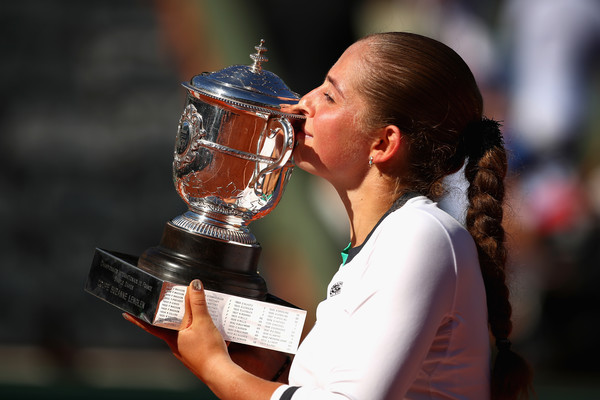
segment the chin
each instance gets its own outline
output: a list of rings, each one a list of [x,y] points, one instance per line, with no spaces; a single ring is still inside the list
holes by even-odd
[[[314,175],[318,175],[317,170],[314,165],[310,162],[305,160],[303,160],[299,157],[294,157],[294,166],[304,171]]]
[[[307,172],[311,172],[312,174],[311,170],[314,169],[310,164],[304,161],[294,158],[294,166]]]
[[[311,174],[316,175],[321,175],[321,171],[323,167],[321,162],[319,158],[314,151],[310,148],[298,146],[293,153],[294,163],[295,166]]]

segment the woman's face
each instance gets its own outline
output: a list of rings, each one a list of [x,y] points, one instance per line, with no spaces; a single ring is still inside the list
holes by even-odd
[[[359,93],[359,78],[362,65],[360,57],[364,50],[365,43],[359,42],[348,48],[330,70],[323,84],[304,96],[297,106],[306,117],[304,125],[296,129],[297,146],[294,152],[294,158],[296,165],[306,171],[329,180],[335,186],[353,187],[359,183],[367,170],[369,153],[368,136],[361,128],[361,116],[367,106]]]

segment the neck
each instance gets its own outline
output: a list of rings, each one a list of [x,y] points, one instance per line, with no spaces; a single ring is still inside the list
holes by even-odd
[[[352,247],[361,245],[382,216],[387,212],[397,198],[395,187],[395,183],[391,180],[380,177],[372,179],[368,178],[363,181],[361,185],[355,188],[347,190],[336,188],[345,206],[348,216],[350,224],[350,242]]]

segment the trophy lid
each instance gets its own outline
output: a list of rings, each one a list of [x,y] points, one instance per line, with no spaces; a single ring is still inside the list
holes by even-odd
[[[253,61],[253,65],[234,65],[212,73],[207,72],[194,76],[189,83],[185,81],[182,85],[193,94],[197,93],[241,107],[280,113],[281,104],[295,105],[299,99],[299,95],[289,89],[281,79],[273,73],[262,69],[262,63],[268,61],[267,57],[262,54],[268,50],[263,46],[265,41],[261,39],[260,44],[255,47],[256,53],[249,56]]]

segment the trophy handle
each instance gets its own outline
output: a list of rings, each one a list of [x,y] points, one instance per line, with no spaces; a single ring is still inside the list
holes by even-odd
[[[264,190],[263,189],[266,175],[284,167],[290,158],[294,145],[294,134],[292,124],[284,117],[278,117],[271,120],[267,126],[266,130],[269,132],[265,135],[261,135],[258,146],[259,153],[266,146],[264,142],[266,138],[270,139],[274,139],[280,131],[283,131],[283,147],[279,155],[278,159],[268,163],[264,168],[259,171],[261,162],[256,162],[256,172],[255,177],[252,183],[254,187],[255,194],[258,196],[264,196]],[[280,126],[270,127],[275,124]],[[267,150],[273,150],[272,148]]]

